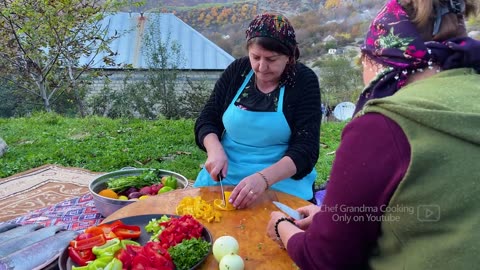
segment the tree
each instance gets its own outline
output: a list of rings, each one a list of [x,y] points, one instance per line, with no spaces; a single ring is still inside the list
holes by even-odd
[[[61,52],[60,62],[70,83],[69,87],[72,91],[80,114],[83,118],[86,114],[85,107],[83,100],[84,94],[79,90],[84,89],[83,85],[83,81],[80,80],[86,71],[89,71],[92,66],[96,64],[94,60],[96,56],[102,53],[106,55],[100,60],[104,63],[110,66],[116,65],[112,58],[116,53],[110,49],[109,44],[115,39],[119,38],[122,33],[115,32],[113,35],[109,35],[109,22],[105,23],[105,19],[106,9],[109,5],[101,7],[85,10],[85,20],[80,22],[71,21],[70,35],[57,36],[56,39],[62,41],[59,45]],[[89,57],[90,61],[80,66],[78,61],[82,55]],[[89,76],[97,77],[98,73],[89,73]],[[70,17],[71,20],[76,18]]]
[[[332,107],[340,102],[347,101],[355,101],[357,97],[357,94],[362,87],[361,73],[358,67],[352,63],[351,58],[345,56],[329,55],[321,60],[314,63],[313,67],[320,67],[320,85],[322,92],[322,100],[327,106]]]
[[[83,70],[89,69],[88,64],[80,69],[80,73],[75,71],[80,56],[105,51],[109,52],[108,43],[102,35],[103,31],[98,29],[95,24],[102,19],[107,9],[113,10],[121,5],[114,1],[106,1],[102,4],[98,4],[99,1],[91,0],[47,1],[17,0],[2,0],[0,14],[0,38],[4,41],[0,45],[0,55],[8,64],[10,69],[15,71],[15,79],[25,85],[17,85],[30,100],[41,100],[45,111],[51,111],[53,102],[65,92],[72,90],[80,111],[82,111],[81,98],[77,81]],[[109,61],[108,57],[103,60]]]
[[[144,49],[145,55],[149,69],[147,74],[148,84],[150,88],[149,95],[144,99],[149,101],[151,105],[159,105],[159,111],[167,118],[174,118],[178,116],[178,112],[180,108],[180,102],[178,93],[176,91],[176,83],[181,69],[184,63],[184,57],[181,52],[181,45],[177,42],[171,39],[170,33],[161,33],[160,28],[160,20],[151,20],[147,26],[144,38]]]
[[[325,5],[324,3],[324,8],[327,9],[336,8],[334,7],[339,7],[341,3],[341,1],[337,0],[326,0]]]

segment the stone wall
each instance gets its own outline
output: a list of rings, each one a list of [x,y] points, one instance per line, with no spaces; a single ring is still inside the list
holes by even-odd
[[[184,91],[191,88],[187,85],[187,80],[188,80],[195,84],[207,84],[212,91],[215,83],[220,76],[223,70],[217,70],[213,71],[181,71],[178,77],[176,86],[178,91]],[[147,79],[146,76],[147,71],[137,70],[139,71],[116,70],[109,70],[104,72],[106,72],[110,81],[108,87],[113,90],[120,90],[124,88],[125,82],[129,83],[133,83],[140,82]],[[94,94],[98,92],[105,87],[105,79],[102,77],[97,78],[99,79],[94,80],[92,85],[90,94]],[[129,76],[126,82],[125,79]]]

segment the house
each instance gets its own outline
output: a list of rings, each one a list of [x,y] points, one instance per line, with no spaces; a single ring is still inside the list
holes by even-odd
[[[108,36],[114,36],[116,32],[121,35],[111,43],[110,48],[117,54],[113,57],[115,65],[107,65],[100,61],[105,55],[99,54],[92,57],[82,57],[79,62],[80,66],[91,62],[92,69],[99,69],[108,71],[111,82],[108,86],[114,89],[121,86],[125,77],[133,72],[132,80],[145,80],[144,71],[152,67],[146,44],[146,36],[153,36],[155,40],[164,43],[167,50],[171,50],[170,45],[175,44],[180,45],[178,54],[182,59],[176,62],[176,66],[180,71],[178,88],[182,89],[182,81],[185,82],[187,77],[189,81],[209,81],[213,84],[222,72],[235,58],[229,54],[171,13],[140,13],[120,12],[107,16],[102,22],[102,26],[108,29]],[[104,84],[103,79],[99,79],[94,82],[93,91],[103,88]],[[174,58],[174,52],[166,52]],[[130,69],[124,69],[126,64]]]
[[[329,36],[325,37],[322,41],[324,44],[329,43],[335,43],[337,42],[336,38],[331,35],[327,35]]]

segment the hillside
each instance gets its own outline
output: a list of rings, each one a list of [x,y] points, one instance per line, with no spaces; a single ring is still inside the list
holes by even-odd
[[[243,1],[213,0],[169,0],[165,1],[149,0],[140,8],[131,8],[130,11],[141,12],[171,12],[235,57],[245,55],[244,47],[245,29],[247,24],[255,15],[267,11],[282,13],[290,19],[297,32],[297,38],[302,54],[302,59],[316,58],[318,55],[326,53],[333,44],[324,44],[322,40],[328,36],[334,36],[336,40],[334,46],[342,46],[353,43],[365,29],[365,22],[371,18],[371,14],[368,10],[374,8],[377,1],[369,0],[365,1],[315,0],[255,0]]]
[[[235,57],[241,56],[245,54],[244,46],[245,30],[247,23],[257,14],[267,11],[279,12],[287,16],[295,27],[303,61],[312,60],[325,53],[331,48],[344,47],[356,44],[363,37],[369,22],[384,2],[373,0],[249,0],[242,1],[236,0],[146,0],[144,6],[127,8],[127,10],[137,12],[171,12]],[[480,29],[478,19],[471,22],[472,30]],[[331,41],[324,42],[327,36]]]

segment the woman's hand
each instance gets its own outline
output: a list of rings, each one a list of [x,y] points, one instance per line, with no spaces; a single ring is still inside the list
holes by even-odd
[[[227,173],[228,169],[228,160],[226,155],[223,149],[217,149],[214,151],[209,151],[207,154],[207,159],[205,163],[205,168],[206,168],[213,180],[218,181],[218,176],[220,172],[224,178]]]
[[[231,194],[229,201],[231,203],[238,209],[246,208],[250,206],[254,203],[256,199],[260,197],[267,187],[265,182],[260,174],[256,173],[246,177],[241,181],[239,183],[234,189]]]
[[[279,211],[273,211],[270,216],[271,216],[267,226],[267,236],[280,245],[280,247],[284,248],[284,244],[281,239],[277,238],[277,236],[275,230],[275,225],[278,220],[283,217],[285,217],[287,216],[283,213]]]
[[[228,160],[226,155],[224,149],[215,133],[211,133],[206,135],[203,142],[205,147],[207,151],[207,159],[205,163],[205,168],[209,173],[212,179],[219,181],[218,177],[219,173],[222,173],[222,176],[226,176],[228,169]]]
[[[320,207],[316,205],[309,205],[297,209],[297,211],[301,214],[305,216],[306,217],[300,220],[296,220],[295,223],[300,229],[305,230],[307,229],[312,222],[313,218],[313,217],[316,213],[320,211]]]

